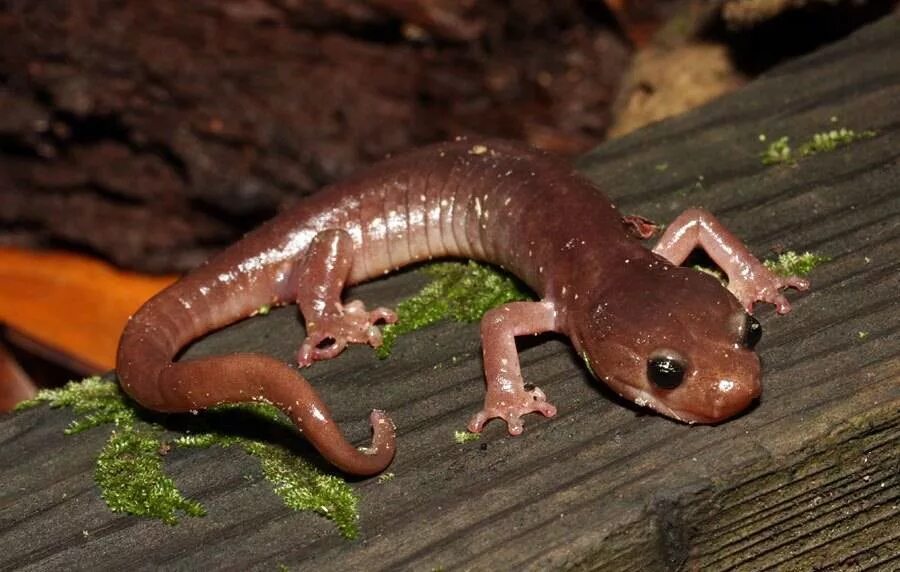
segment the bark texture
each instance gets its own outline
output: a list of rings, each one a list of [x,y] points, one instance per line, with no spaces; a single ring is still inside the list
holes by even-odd
[[[122,266],[151,271],[185,270],[294,200],[386,154],[459,134],[490,134],[526,140],[563,153],[579,153],[599,141],[609,123],[609,107],[629,52],[607,13],[590,2],[399,0],[235,0],[231,1],[51,0],[39,3],[13,0],[0,4],[0,182],[0,243],[33,246],[63,246],[97,254]]]

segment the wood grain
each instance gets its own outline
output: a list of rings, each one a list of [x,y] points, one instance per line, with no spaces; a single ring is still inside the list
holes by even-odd
[[[70,413],[39,409],[0,420],[0,569],[195,568],[341,570],[549,570],[888,570],[898,568],[900,434],[900,104],[900,18],[890,17],[842,41],[774,71],[735,94],[689,114],[606,144],[580,161],[580,168],[605,188],[623,210],[666,221],[688,205],[704,205],[718,215],[759,254],[775,247],[815,251],[833,258],[812,273],[813,291],[793,298],[794,312],[777,318],[769,307],[758,312],[765,331],[759,350],[765,365],[765,390],[758,408],[717,427],[681,425],[625,406],[597,388],[563,339],[529,343],[521,353],[525,378],[540,385],[560,408],[557,419],[528,418],[524,435],[512,439],[494,422],[478,442],[458,446],[451,436],[478,406],[483,392],[477,326],[444,324],[400,339],[390,360],[377,361],[367,348],[353,348],[336,361],[315,365],[309,374],[353,439],[366,440],[365,414],[373,407],[388,409],[399,427],[399,451],[390,482],[360,481],[362,536],[347,542],[323,519],[286,510],[265,484],[250,483],[243,477],[260,473],[254,462],[235,450],[174,451],[165,462],[181,488],[207,505],[209,515],[173,527],[107,512],[92,482],[93,458],[105,436],[99,429],[71,438],[60,434]],[[292,308],[228,328],[193,347],[191,355],[243,349],[290,359],[303,334]],[[762,166],[759,135],[788,136],[796,143],[833,125],[878,130],[875,137],[789,165]],[[370,302],[392,303],[414,291],[423,278],[406,273],[357,289]]]

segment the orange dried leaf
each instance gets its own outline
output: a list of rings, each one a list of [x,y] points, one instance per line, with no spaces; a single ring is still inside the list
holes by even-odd
[[[145,301],[175,280],[175,276],[151,276],[121,271],[103,262],[84,256],[59,252],[44,252],[0,247],[0,320],[28,337],[92,366],[98,372],[110,369],[114,366],[118,338],[129,316]]]

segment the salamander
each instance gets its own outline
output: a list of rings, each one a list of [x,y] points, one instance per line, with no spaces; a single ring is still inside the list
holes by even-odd
[[[471,258],[497,265],[522,279],[540,299],[508,303],[487,312],[481,322],[486,390],[484,405],[467,424],[476,433],[492,418],[502,419],[513,436],[523,431],[522,416],[533,411],[551,418],[557,410],[544,393],[522,379],[514,337],[545,332],[566,334],[593,374],[622,397],[686,423],[717,423],[742,411],[760,395],[760,362],[753,348],[762,330],[750,313],[756,301],[773,303],[780,314],[791,310],[782,288],[808,289],[805,279],[773,275],[706,209],[688,209],[671,223],[651,250],[640,240],[653,234],[654,224],[638,216],[623,216],[598,188],[565,161],[518,143],[464,139],[423,148],[387,159],[317,192],[254,231],[148,301],[132,317],[121,335],[116,370],[122,389],[142,406],[164,412],[194,411],[226,403],[262,401],[279,407],[326,460],[347,474],[370,475],[384,470],[395,454],[395,427],[383,410],[370,413],[373,435],[370,446],[357,449],[346,439],[322,400],[298,369],[339,354],[350,343],[381,344],[380,323],[394,322],[398,317],[387,308],[368,309],[359,301],[342,301],[343,289],[418,261],[451,257]],[[246,353],[177,360],[178,352],[196,338],[254,314],[263,305],[297,303],[307,332],[297,354],[297,367],[261,354]],[[679,265],[697,247],[704,249],[729,277],[727,289],[713,277]]]

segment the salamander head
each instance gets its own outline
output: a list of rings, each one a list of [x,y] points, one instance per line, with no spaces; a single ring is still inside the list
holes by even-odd
[[[752,348],[762,335],[759,323],[743,309],[737,299],[712,277],[691,269],[656,263],[639,276],[631,274],[603,292],[601,301],[585,308],[574,327],[576,343],[591,371],[621,396],[673,418],[690,423],[717,423],[735,415],[750,405],[760,395],[760,360]]]

